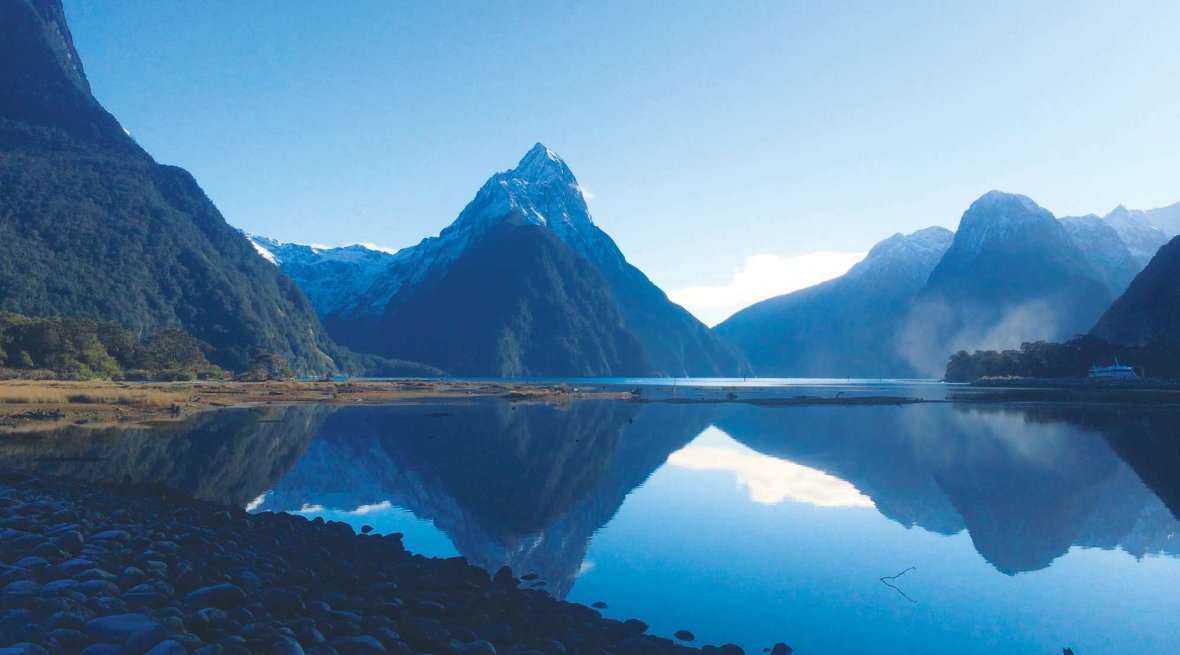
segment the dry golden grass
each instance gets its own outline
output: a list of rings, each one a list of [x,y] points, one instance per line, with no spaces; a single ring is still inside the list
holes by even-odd
[[[21,381],[0,383],[0,404],[61,405],[75,404],[112,405],[157,408],[165,408],[188,401],[191,394],[180,390],[169,390],[157,387],[124,385],[113,383],[91,382],[80,383],[64,382],[38,382]]]

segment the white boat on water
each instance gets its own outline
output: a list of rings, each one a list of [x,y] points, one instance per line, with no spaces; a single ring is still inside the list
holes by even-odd
[[[1132,366],[1121,365],[1116,357],[1113,365],[1100,367],[1093,364],[1088,374],[1090,378],[1137,378],[1138,376]]]

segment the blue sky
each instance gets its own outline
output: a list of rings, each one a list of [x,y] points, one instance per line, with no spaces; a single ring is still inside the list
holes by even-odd
[[[538,140],[560,153],[589,190],[594,218],[651,278],[712,323],[734,308],[702,305],[800,287],[832,275],[885,236],[938,223],[953,228],[969,202],[991,188],[1025,193],[1059,215],[1107,211],[1118,203],[1146,209],[1180,201],[1180,3],[1022,2],[576,2],[434,3],[277,1],[65,0],[67,14],[96,95],[158,160],[190,169],[234,226],[287,241],[408,246],[448,225],[491,173],[511,167]]]

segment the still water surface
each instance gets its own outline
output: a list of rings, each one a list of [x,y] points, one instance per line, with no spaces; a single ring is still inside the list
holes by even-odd
[[[537,573],[550,593],[578,602],[606,601],[608,616],[642,618],[660,635],[687,628],[706,642],[735,641],[751,652],[784,640],[801,653],[1058,653],[1068,644],[1079,654],[1180,652],[1180,526],[1179,411],[1136,408],[994,407],[936,403],[891,407],[770,407],[581,401],[562,407],[489,400],[376,407],[275,407],[215,412],[153,430],[68,430],[57,435],[8,439],[1,452],[7,465],[104,480],[162,481],[199,497],[238,504],[254,511],[298,512],[404,534],[409,549],[435,556],[461,555],[491,570],[508,563],[517,574]]]

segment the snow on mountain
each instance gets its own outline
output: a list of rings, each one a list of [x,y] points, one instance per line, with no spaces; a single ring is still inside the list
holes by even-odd
[[[310,300],[317,313],[323,316],[350,314],[357,311],[380,311],[383,307],[371,308],[369,291],[376,286],[394,261],[395,256],[385,251],[358,244],[333,248],[329,248],[282,242],[262,236],[245,234],[260,255],[280,268],[295,280]]]
[[[1149,219],[1148,212],[1140,210],[1129,210],[1121,204],[1101,219],[1112,228],[1126,245],[1141,270],[1168,240],[1169,236]],[[1163,210],[1151,210],[1158,212],[1168,210],[1164,208]]]
[[[279,266],[280,262],[272,252],[258,242],[250,235],[245,235],[246,237],[254,248],[262,257],[275,266]]]
[[[1078,217],[1062,217],[1061,222],[1071,240],[1115,297],[1122,293],[1130,282],[1142,267],[1127,245],[1123,236],[1107,222],[1095,215],[1089,215]]]
[[[990,245],[1009,242],[1017,238],[1032,236],[1036,233],[1060,230],[1052,214],[1026,196],[993,190],[978,198],[963,216],[953,242],[952,250],[959,260],[971,260],[978,256]]]
[[[281,242],[255,235],[248,235],[260,254],[287,271],[305,291],[320,315],[347,314],[355,318],[379,316],[398,292],[420,282],[455,261],[471,244],[509,217],[549,229],[569,247],[604,270],[620,270],[626,265],[625,259],[611,239],[594,224],[581,187],[567,164],[551,150],[538,142],[514,168],[491,176],[453,223],[438,234],[393,254],[360,245],[327,249]]]
[[[842,279],[850,281],[872,278],[911,279],[922,283],[950,246],[954,233],[943,227],[934,226],[916,231],[908,235],[898,233],[876,244],[861,262],[854,266]]]
[[[360,349],[380,347],[371,341],[396,318],[400,306],[418,292],[429,292],[464,254],[508,221],[542,227],[605,275],[628,329],[635,334],[659,372],[669,375],[739,375],[749,370],[738,350],[720,340],[683,308],[675,304],[639,270],[628,263],[614,241],[594,224],[581,185],[562,159],[539,142],[527,152],[515,168],[492,175],[454,221],[437,235],[391,254],[356,246],[325,250],[255,238],[255,243],[274,256],[308,296],[335,338]]]

